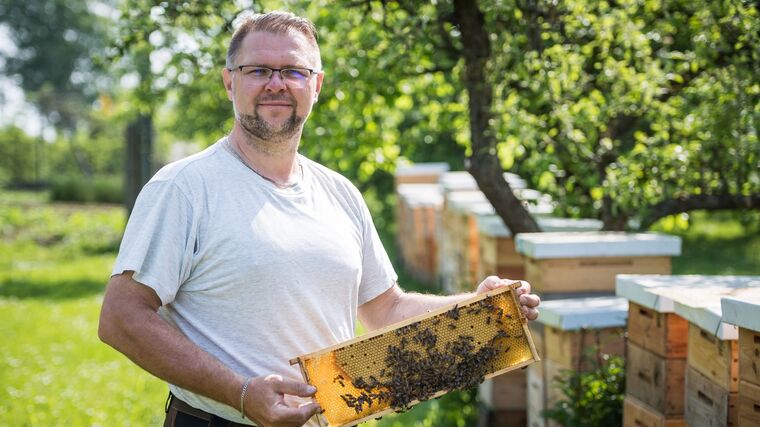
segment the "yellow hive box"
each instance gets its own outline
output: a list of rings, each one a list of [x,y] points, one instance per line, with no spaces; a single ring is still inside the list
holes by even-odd
[[[523,367],[540,360],[518,302],[514,287],[506,286],[469,299],[459,304],[441,308],[334,346],[290,360],[291,364],[299,364],[305,381],[317,387],[315,398],[325,412],[317,417],[320,425],[335,426],[352,426],[394,411],[403,411],[424,400],[440,396],[450,391],[474,387],[485,379]]]

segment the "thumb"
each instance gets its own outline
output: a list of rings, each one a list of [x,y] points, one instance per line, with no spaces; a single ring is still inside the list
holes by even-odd
[[[303,397],[310,397],[314,395],[316,391],[316,387],[302,382],[295,381],[284,379],[275,384],[274,390],[280,393]]]

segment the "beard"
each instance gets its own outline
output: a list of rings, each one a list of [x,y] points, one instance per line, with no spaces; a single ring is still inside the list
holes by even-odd
[[[241,126],[248,135],[260,140],[268,142],[277,142],[290,141],[301,132],[305,118],[299,117],[296,113],[296,106],[294,105],[291,114],[284,123],[276,127],[260,117],[255,109],[253,114],[244,114],[236,111],[236,115]],[[260,100],[273,100],[272,97]]]

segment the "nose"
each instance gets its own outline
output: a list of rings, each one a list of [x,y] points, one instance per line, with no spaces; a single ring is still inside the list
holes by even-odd
[[[285,90],[286,86],[282,78],[280,71],[274,71],[272,74],[265,87],[266,90],[272,92],[279,92]]]

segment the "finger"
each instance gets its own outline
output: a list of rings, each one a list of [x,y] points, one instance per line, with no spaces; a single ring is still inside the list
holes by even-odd
[[[484,287],[485,289],[492,290],[497,288],[503,286],[502,281],[499,277],[495,276],[487,276],[481,283],[479,287]]]
[[[519,298],[520,304],[529,308],[534,308],[539,306],[540,304],[540,297],[537,295],[529,294],[531,295],[521,295]]]
[[[321,405],[312,402],[310,403],[306,403],[298,407],[290,407],[283,405],[276,407],[272,414],[272,420],[281,423],[291,423],[295,425],[304,425],[314,414],[322,411]]]
[[[525,306],[521,306],[521,310],[523,314],[527,319],[532,321],[537,319],[539,315],[539,310],[535,308],[529,308]]]
[[[295,381],[283,379],[278,380],[280,381],[275,382],[273,388],[276,392],[284,394],[288,394],[296,396],[305,397],[309,397],[314,395],[316,391],[316,387],[302,382]]]
[[[525,294],[529,294],[531,291],[531,286],[529,282],[521,280],[512,280],[507,282],[514,288],[517,296]]]
[[[523,292],[523,294],[530,294],[532,290],[532,287],[529,282],[520,280],[520,288]]]

